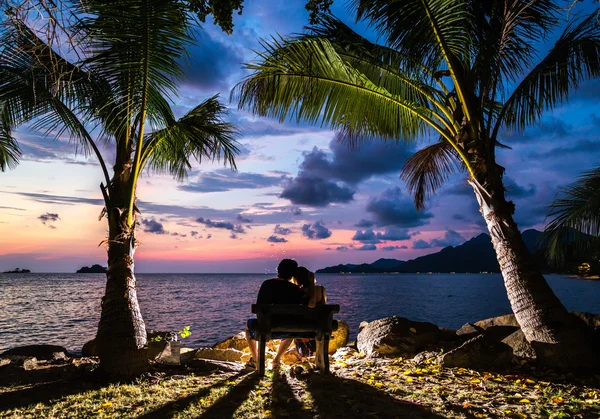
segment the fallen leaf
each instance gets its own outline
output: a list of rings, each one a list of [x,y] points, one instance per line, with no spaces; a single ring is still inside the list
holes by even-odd
[[[522,399],[518,402],[524,404],[529,404],[530,402],[530,400],[528,399]]]
[[[411,328],[409,329],[412,333],[416,333],[416,329],[415,328]]]
[[[104,402],[106,403],[102,404],[102,408],[107,408],[112,406],[114,404],[111,402]]]
[[[469,381],[472,383],[481,383],[481,380],[477,378],[474,378]]]
[[[561,397],[555,397],[551,399],[554,404],[559,404],[564,403],[564,399]]]
[[[473,405],[469,402],[466,402],[463,404],[463,408],[467,409],[468,408],[472,406]]]

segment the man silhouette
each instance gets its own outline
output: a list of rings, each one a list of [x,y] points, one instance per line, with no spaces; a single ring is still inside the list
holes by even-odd
[[[298,263],[294,260],[290,259],[283,259],[279,264],[277,269],[278,277],[264,281],[261,286],[257,298],[257,304],[306,304],[308,301],[307,295],[297,286],[289,281],[294,275],[298,267]],[[246,330],[246,339],[250,348],[254,365],[258,365],[257,342],[256,337],[250,329],[250,325],[257,319],[251,319],[247,321]],[[273,365],[279,365],[281,357],[289,347],[294,339],[283,339],[280,343],[277,354],[273,360]]]

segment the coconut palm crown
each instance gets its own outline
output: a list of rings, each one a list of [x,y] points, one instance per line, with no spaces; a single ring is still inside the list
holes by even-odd
[[[451,173],[464,170],[478,200],[495,248],[510,302],[527,340],[532,343],[541,361],[563,366],[581,366],[593,357],[589,349],[576,349],[573,341],[589,348],[587,331],[568,314],[532,261],[513,218],[514,204],[506,200],[503,182],[504,169],[496,161],[496,149],[503,146],[500,135],[507,130],[521,130],[539,121],[544,112],[567,100],[571,92],[583,81],[600,76],[600,31],[596,13],[570,20],[549,51],[543,51],[546,41],[563,26],[558,2],[549,0],[355,0],[348,3],[356,13],[357,21],[365,21],[382,42],[373,43],[330,14],[322,15],[319,24],[309,27],[307,35],[263,41],[257,60],[246,67],[253,72],[233,91],[240,107],[249,109],[260,115],[320,123],[336,130],[338,138],[352,145],[371,140],[412,141],[425,134],[434,132],[440,140],[411,155],[401,173],[419,209],[424,207],[427,197],[438,190]]]
[[[72,5],[77,19],[68,35],[77,40],[77,49],[62,56],[25,22],[7,10],[3,24],[0,57],[0,143],[6,144],[0,156],[0,169],[15,164],[19,157],[18,145],[12,134],[13,129],[24,124],[48,136],[67,137],[86,153],[92,154],[100,164],[104,178],[101,187],[105,205],[101,215],[108,219],[108,273],[96,343],[102,366],[107,372],[120,375],[135,375],[147,367],[145,327],[137,300],[133,258],[136,245],[136,187],[144,170],[169,173],[182,180],[191,168],[193,161],[219,160],[235,168],[234,157],[237,151],[235,127],[223,120],[225,108],[214,96],[204,101],[177,120],[170,105],[177,92],[177,81],[183,75],[182,62],[193,39],[190,19],[185,3],[176,0],[85,0]]]
[[[574,251],[600,248],[600,167],[585,172],[573,183],[565,187],[561,191],[560,196],[556,198],[550,208],[548,216],[552,218],[546,227],[544,240],[546,245],[546,253],[549,260],[558,266],[563,266],[569,248]]]

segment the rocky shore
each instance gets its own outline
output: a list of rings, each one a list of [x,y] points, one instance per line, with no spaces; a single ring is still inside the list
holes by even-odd
[[[565,417],[600,418],[600,375],[582,377],[537,367],[535,363],[535,353],[524,337],[512,314],[464,325],[457,331],[440,328],[431,323],[414,321],[399,317],[390,317],[361,324],[356,342],[348,342],[348,325],[342,321],[330,344],[332,375],[314,374],[311,360],[301,360],[295,351],[288,352],[282,359],[284,366],[261,381],[254,382],[252,371],[243,365],[251,357],[242,332],[210,347],[200,348],[178,348],[180,366],[167,366],[155,352],[151,372],[122,395],[122,389],[112,388],[112,400],[99,405],[76,398],[79,402],[118,417],[135,417],[161,408],[163,401],[175,409],[182,394],[192,394],[202,385],[212,388],[224,380],[229,391],[243,389],[244,397],[239,400],[239,412],[231,416],[244,418],[259,417],[296,417],[334,417],[332,406],[352,417]],[[69,380],[89,383],[90,377],[98,366],[93,340],[83,347],[84,357],[76,357],[60,346],[42,345],[15,348],[0,354],[0,417],[19,417],[33,407],[26,402],[36,402],[41,412],[29,416],[42,417],[52,411],[54,417],[70,417],[68,411],[74,397],[54,392],[40,404],[39,396],[29,400],[21,394],[31,390],[43,395],[47,380]],[[140,388],[157,390],[158,383],[169,383],[169,391],[161,387],[165,400],[147,400],[141,396]],[[574,312],[595,331],[597,344],[600,327],[600,315]],[[182,415],[222,409],[195,403],[175,412]],[[268,344],[267,359],[273,358],[278,342],[274,341]],[[85,397],[107,389],[115,384],[102,384]],[[218,398],[212,401],[213,389],[203,399],[218,404]],[[146,400],[136,408],[132,397]],[[279,392],[286,390],[285,404]],[[331,394],[331,386],[341,389]],[[246,392],[246,385],[254,389]]]

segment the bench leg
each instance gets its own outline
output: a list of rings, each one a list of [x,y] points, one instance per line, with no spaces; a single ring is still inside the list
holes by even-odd
[[[316,363],[318,369],[320,369],[323,373],[328,374],[329,372],[329,359],[328,355],[329,347],[329,336],[324,336],[321,340],[317,340]]]
[[[261,377],[263,377],[265,373],[265,363],[266,339],[264,335],[260,334],[258,344],[259,348],[258,370],[260,378]]]

